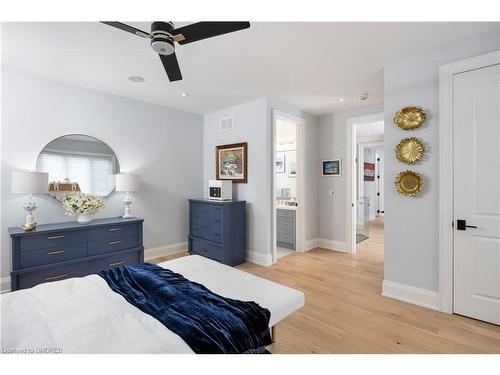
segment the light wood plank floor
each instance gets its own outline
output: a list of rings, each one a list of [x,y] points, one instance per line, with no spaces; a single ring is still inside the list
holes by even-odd
[[[383,277],[383,219],[377,219],[370,224],[370,238],[358,244],[358,252],[353,255],[317,248],[306,253],[296,253],[280,258],[276,264],[266,268],[247,262],[237,268],[303,291],[306,299],[305,306],[277,325],[277,342],[270,347],[272,353],[500,353],[500,327],[461,316],[445,314],[380,296]],[[174,258],[165,257],[154,260],[160,262]],[[184,252],[174,257],[188,255]]]

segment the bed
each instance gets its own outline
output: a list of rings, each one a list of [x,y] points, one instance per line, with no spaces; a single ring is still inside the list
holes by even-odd
[[[128,302],[119,294],[115,293],[99,275],[91,275],[81,278],[74,278],[56,282],[41,284],[32,288],[5,294],[0,297],[2,315],[1,320],[1,345],[4,351],[30,351],[53,350],[65,353],[193,353],[189,345],[180,337],[150,315],[146,314]],[[227,266],[197,255],[191,255],[162,263],[158,266],[174,271],[224,297],[245,301],[254,301],[271,312],[269,326],[272,327],[304,305],[304,294],[299,291]]]

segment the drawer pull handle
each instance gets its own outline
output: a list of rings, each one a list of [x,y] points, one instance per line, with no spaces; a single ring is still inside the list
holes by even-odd
[[[122,240],[115,240],[117,241],[112,241],[108,242],[108,245],[113,245],[117,244],[122,243]]]
[[[213,233],[213,235],[218,236],[220,236],[220,233]]]
[[[55,255],[60,254],[65,252],[65,250],[60,250],[56,251],[52,251],[47,253],[47,255]]]
[[[118,228],[111,228],[107,230],[111,232],[122,231],[122,228],[120,227]]]
[[[125,264],[125,261],[121,261],[117,262],[108,264],[108,267],[112,267],[121,265]]]
[[[48,240],[50,240],[61,239],[65,237],[65,235],[56,235],[54,236],[48,236]]]
[[[214,222],[219,223],[222,221],[220,220],[214,219]]]
[[[60,279],[62,279],[68,276],[67,274],[62,274],[60,275],[54,276],[46,278],[45,281],[52,281]]]

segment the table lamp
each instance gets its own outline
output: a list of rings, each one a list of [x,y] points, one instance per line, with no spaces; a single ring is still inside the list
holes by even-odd
[[[125,209],[124,213],[123,218],[132,218],[135,216],[130,215],[130,206],[132,203],[132,199],[129,192],[135,192],[140,190],[140,184],[139,175],[129,174],[117,174],[116,177],[116,186],[115,184],[116,191],[123,192],[128,192],[123,202],[125,205]]]
[[[28,194],[29,197],[27,202],[22,206],[28,213],[24,227],[25,228],[34,229],[36,226],[36,222],[32,213],[37,207],[32,195],[38,193],[48,193],[48,173],[23,171],[14,171],[12,174],[12,193],[24,194]]]

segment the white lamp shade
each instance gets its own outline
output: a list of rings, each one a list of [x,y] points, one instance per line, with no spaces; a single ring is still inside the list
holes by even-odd
[[[48,192],[48,173],[37,172],[19,171],[14,171],[12,174],[12,193],[32,194],[37,193],[44,193]]]
[[[116,177],[116,191],[132,192],[139,191],[140,189],[140,182],[139,175],[129,174],[117,174]]]

